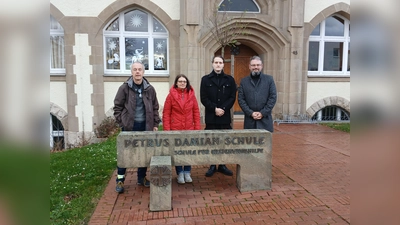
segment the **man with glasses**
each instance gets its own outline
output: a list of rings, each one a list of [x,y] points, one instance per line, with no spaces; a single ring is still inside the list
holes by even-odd
[[[137,61],[131,64],[131,72],[132,76],[125,82],[120,87],[114,100],[114,116],[122,129],[122,131],[157,131],[159,124],[161,121],[159,115],[159,104],[157,98],[155,88],[144,78],[145,66],[140,62]],[[117,167],[116,192],[121,193],[125,190],[123,186],[125,179],[126,168],[121,168]],[[138,179],[137,184],[142,186],[149,187],[151,183],[146,178],[147,167],[140,167],[137,171],[137,175]]]
[[[276,103],[277,97],[276,87],[272,76],[262,73],[263,64],[261,58],[257,56],[251,57],[249,67],[250,71],[250,75],[242,79],[238,91],[238,102],[244,114],[244,129],[264,129],[273,132],[272,110]]]

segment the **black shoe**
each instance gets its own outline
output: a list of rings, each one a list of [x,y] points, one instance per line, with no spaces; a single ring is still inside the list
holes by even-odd
[[[124,183],[121,181],[119,181],[116,186],[116,192],[121,193],[125,192],[124,191],[124,186],[123,188]]]
[[[137,184],[141,186],[150,187],[150,181],[145,178],[147,177],[142,178],[144,179],[138,178],[138,180]]]
[[[233,175],[233,172],[230,170],[224,165],[219,165],[218,168],[218,172],[220,172],[224,174],[224,175],[231,176]]]
[[[216,171],[216,165],[211,165],[209,169],[206,173],[205,175],[206,177],[210,177],[213,176],[213,175]]]

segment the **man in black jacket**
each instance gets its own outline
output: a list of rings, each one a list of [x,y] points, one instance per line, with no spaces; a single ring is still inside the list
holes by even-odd
[[[200,89],[200,94],[201,102],[205,108],[205,123],[206,125],[205,130],[223,129],[232,129],[231,124],[232,120],[231,113],[231,108],[233,107],[236,97],[236,93],[237,89],[236,84],[232,76],[223,73],[224,61],[223,56],[215,56],[212,61],[213,71],[209,74],[202,77]],[[217,171],[229,176],[233,175],[232,171],[228,169],[225,165],[220,164],[217,170],[216,165],[211,165],[209,169],[206,173],[206,177],[210,177]]]

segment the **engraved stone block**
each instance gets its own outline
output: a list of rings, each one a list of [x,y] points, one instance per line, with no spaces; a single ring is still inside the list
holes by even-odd
[[[173,166],[188,165],[237,164],[236,180],[238,189],[242,192],[248,191],[267,190],[271,189],[272,155],[272,137],[271,133],[265,130],[251,129],[253,130],[207,130],[185,131],[166,131],[158,132],[151,131],[129,132],[122,132],[118,135],[117,142],[117,163],[119,167],[129,168],[134,167],[148,167],[151,160],[155,160],[153,156],[169,156]],[[161,167],[168,164],[157,163],[157,168],[151,168],[150,171],[155,174],[154,179],[150,178],[152,187],[168,187],[164,172],[168,172]]]
[[[160,187],[169,185],[171,182],[172,175],[171,169],[166,166],[153,166],[150,171],[150,182],[156,186]]]
[[[172,175],[172,171],[171,156],[152,156],[150,164],[150,211],[163,211],[172,209],[172,187],[171,183]]]

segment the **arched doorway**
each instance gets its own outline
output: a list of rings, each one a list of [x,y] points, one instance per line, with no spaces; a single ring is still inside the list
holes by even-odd
[[[223,58],[224,57],[227,62],[225,62],[224,68],[224,72],[233,76],[238,87],[242,78],[249,75],[249,60],[252,56],[257,55],[258,55],[253,49],[243,44],[242,44],[238,46],[239,48],[239,54],[235,55],[234,58],[234,74],[231,74],[231,61],[230,63],[231,56],[230,47],[225,47],[224,54]],[[234,106],[234,114],[243,114],[242,110],[239,105],[237,99],[236,100]],[[217,55],[221,55],[221,49],[220,49],[214,54]]]

